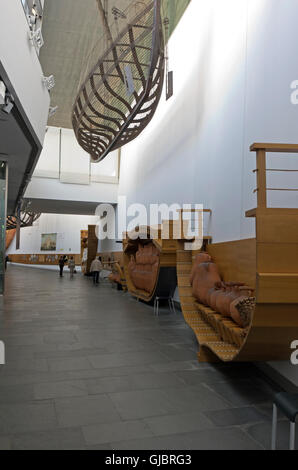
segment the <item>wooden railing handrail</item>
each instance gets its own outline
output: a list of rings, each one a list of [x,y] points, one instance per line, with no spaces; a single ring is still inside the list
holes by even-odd
[[[267,186],[267,172],[274,171],[296,171],[294,170],[283,170],[275,169],[277,170],[267,168],[267,162],[266,153],[298,153],[298,144],[291,144],[269,143],[254,143],[250,148],[251,152],[256,152],[257,167],[254,171],[257,177],[257,189],[255,189],[254,193],[257,193],[257,205],[258,209],[267,209],[267,191],[298,191],[298,189],[294,189],[286,188],[282,189],[278,188],[271,188]]]
[[[271,143],[255,143],[251,145],[250,150],[251,152],[258,151],[262,150],[266,152],[279,153],[298,153],[298,144],[291,144]]]

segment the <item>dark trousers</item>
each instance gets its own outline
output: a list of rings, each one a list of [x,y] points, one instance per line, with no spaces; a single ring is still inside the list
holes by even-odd
[[[63,275],[63,272],[64,266],[60,265],[59,264],[60,272],[60,277],[64,276]]]
[[[92,273],[93,275],[93,280],[94,284],[99,284],[99,271],[96,271]]]

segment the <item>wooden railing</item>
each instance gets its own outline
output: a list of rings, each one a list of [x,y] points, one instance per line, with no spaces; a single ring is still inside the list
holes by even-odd
[[[286,169],[275,169],[267,168],[267,153],[294,153],[298,154],[298,144],[283,144],[261,143],[255,143],[250,148],[251,152],[256,152],[257,159],[257,167],[254,171],[257,177],[257,187],[254,191],[257,195],[257,209],[268,209],[268,200],[267,195],[268,191],[283,191],[298,192],[298,188],[271,188],[267,186],[267,174],[270,172],[298,172],[298,170]],[[256,212],[256,208],[246,213],[247,217],[255,216]]]

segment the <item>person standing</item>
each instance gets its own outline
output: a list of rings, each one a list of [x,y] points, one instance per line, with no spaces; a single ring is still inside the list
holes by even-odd
[[[10,262],[9,256],[7,255],[6,254],[5,261],[5,270],[7,270],[7,266],[8,262]]]
[[[73,257],[70,257],[69,262],[68,260],[68,265],[70,272],[70,279],[73,279],[74,275],[75,267],[75,261]]]
[[[99,275],[102,268],[102,264],[101,263],[100,258],[95,258],[92,262],[90,270],[93,276],[93,283],[95,284],[99,284]]]
[[[65,259],[62,255],[59,260],[60,278],[61,277],[63,277],[63,272],[65,264]]]

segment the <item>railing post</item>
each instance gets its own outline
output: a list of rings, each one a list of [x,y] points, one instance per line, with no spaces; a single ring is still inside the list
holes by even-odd
[[[258,204],[258,208],[267,208],[267,187],[266,164],[266,151],[265,149],[261,149],[257,151],[257,187],[258,191],[257,194]]]

